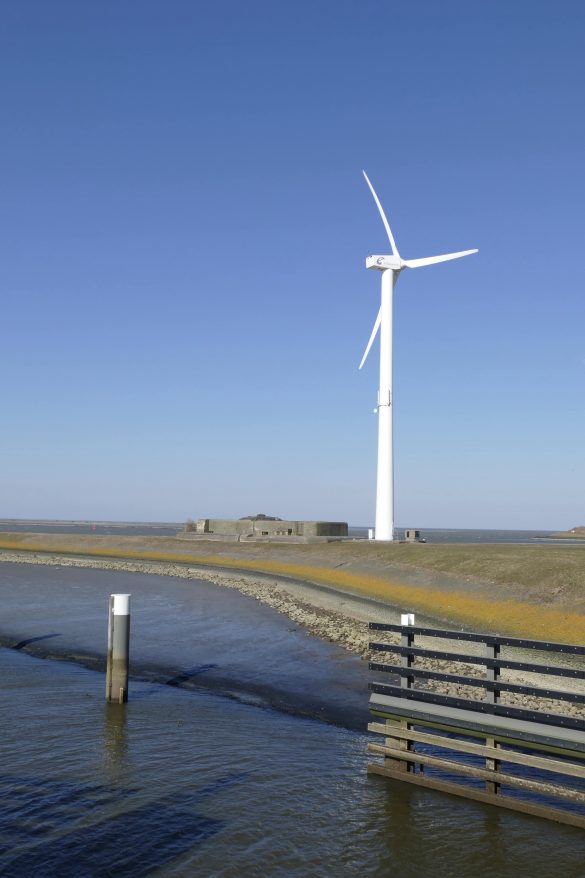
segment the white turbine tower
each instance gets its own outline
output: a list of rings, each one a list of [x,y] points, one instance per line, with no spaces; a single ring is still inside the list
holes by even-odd
[[[416,268],[455,259],[478,252],[477,249],[411,260],[401,259],[389,223],[376,193],[365,171],[362,171],[380,213],[389,241],[392,254],[367,256],[365,267],[381,271],[381,305],[359,369],[363,367],[377,333],[380,329],[380,372],[378,398],[378,449],[375,536],[376,540],[393,540],[394,522],[393,451],[392,337],[393,309],[393,289],[401,271],[405,268]]]

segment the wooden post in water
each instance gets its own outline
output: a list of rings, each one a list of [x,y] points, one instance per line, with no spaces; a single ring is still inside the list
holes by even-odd
[[[106,673],[106,701],[121,704],[128,701],[129,651],[130,615],[129,605],[131,596],[127,594],[111,594],[109,602],[108,638],[107,668]]]
[[[486,689],[485,699],[488,703],[497,704],[500,699],[500,689],[494,688],[500,676],[500,670],[497,666],[492,668],[486,666],[486,679],[495,684],[493,689]],[[500,655],[500,645],[487,643],[486,648],[486,658],[497,660]],[[497,782],[486,781],[485,787],[487,792],[497,796],[500,792],[500,786]],[[485,763],[486,769],[494,771],[500,770],[500,760],[488,758],[486,758]],[[495,749],[498,747],[498,742],[492,737],[486,737],[486,747],[491,747]]]
[[[413,742],[399,737],[401,731],[410,731],[411,725],[405,720],[387,720],[386,725],[388,735],[385,740],[386,745],[410,752],[413,748]],[[399,761],[388,758],[387,761],[393,769],[403,772],[414,772],[415,766],[414,762]],[[403,630],[401,637],[401,646],[412,647],[414,643],[414,635]],[[401,614],[401,626],[415,626],[415,616],[411,613]],[[414,677],[406,676],[401,678],[400,686],[409,689],[413,687]],[[400,665],[409,669],[414,663],[414,658],[410,656],[401,656]],[[396,736],[392,735],[393,730]]]

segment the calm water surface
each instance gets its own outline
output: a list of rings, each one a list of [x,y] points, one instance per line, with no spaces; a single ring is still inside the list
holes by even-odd
[[[1,639],[0,660],[4,694],[0,704],[1,741],[0,786],[0,874],[4,876],[254,876],[471,876],[585,876],[585,832],[366,776],[367,671],[361,661],[302,632],[283,616],[233,591],[202,583],[136,574],[1,563],[0,567]],[[111,591],[132,592],[132,660],[135,673],[127,706],[104,705],[103,651],[105,646],[107,596]]]

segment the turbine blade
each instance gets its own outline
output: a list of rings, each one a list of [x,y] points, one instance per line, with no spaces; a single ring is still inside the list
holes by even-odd
[[[410,260],[402,260],[402,266],[410,268],[415,268],[460,258],[469,255],[473,254],[478,252],[478,248],[464,251],[436,256]]]
[[[390,226],[381,204],[372,184],[364,169],[363,174],[372,194],[382,219],[392,250],[393,255],[400,257]]]
[[[361,370],[367,358],[377,333],[380,326],[381,318],[381,308],[380,308],[369,340],[365,350],[364,354],[360,363],[359,368]]]

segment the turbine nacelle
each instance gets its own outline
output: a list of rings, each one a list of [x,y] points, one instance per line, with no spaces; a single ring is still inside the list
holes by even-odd
[[[397,275],[405,268],[417,268],[436,264],[461,258],[478,252],[477,248],[433,256],[413,259],[402,259],[400,255],[388,220],[372,184],[364,170],[363,172],[364,177],[371,192],[379,212],[386,231],[392,252],[390,255],[371,255],[366,258],[366,268],[381,271],[391,270]],[[381,324],[381,309],[380,307],[374,326],[359,367],[361,369],[365,362]]]
[[[403,267],[403,262],[400,257],[392,255],[371,255],[366,258],[366,268],[383,271],[388,269],[396,271],[400,271]]]
[[[406,260],[401,258],[398,254],[388,255],[374,255],[366,257],[366,268],[383,271],[388,269],[398,272],[405,268],[417,268],[436,264],[461,258],[478,252],[477,248],[464,251],[461,251],[433,256]]]

